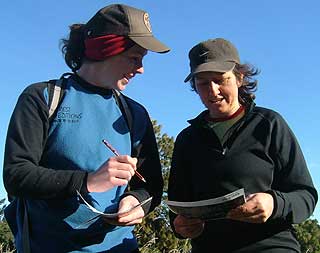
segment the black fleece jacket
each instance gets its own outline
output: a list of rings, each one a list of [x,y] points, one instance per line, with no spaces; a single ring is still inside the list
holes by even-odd
[[[290,249],[299,252],[299,245],[295,238],[292,224],[302,222],[311,215],[315,207],[318,197],[301,150],[294,135],[282,117],[277,113],[271,110],[259,107],[253,104],[246,109],[246,115],[234,125],[227,133],[222,145],[214,131],[208,128],[204,117],[207,111],[203,112],[196,118],[189,121],[191,125],[182,131],[176,139],[170,175],[168,199],[178,201],[197,201],[221,196],[240,188],[244,188],[246,194],[261,192],[267,192],[272,194],[275,204],[272,216],[264,224],[253,224],[225,219],[206,222],[204,232],[197,238],[192,240],[193,252],[262,252],[266,249],[275,248]],[[170,213],[171,225],[176,215]]]

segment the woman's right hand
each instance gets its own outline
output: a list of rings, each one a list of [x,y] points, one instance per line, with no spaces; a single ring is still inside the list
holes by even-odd
[[[88,174],[87,184],[87,188],[89,192],[102,192],[107,191],[116,186],[122,186],[128,184],[128,183],[135,172],[137,163],[137,159],[127,155],[122,155],[120,156],[112,157],[108,159],[105,163],[101,165],[97,171]]]
[[[174,219],[173,224],[176,232],[185,238],[195,238],[199,236],[200,236],[203,231],[205,223],[205,222],[199,219],[189,218],[187,218],[181,215],[179,215]]]

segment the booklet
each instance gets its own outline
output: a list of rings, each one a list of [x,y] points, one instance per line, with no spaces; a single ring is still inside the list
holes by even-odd
[[[109,219],[113,219],[122,217],[127,215],[131,212],[133,212],[136,208],[144,206],[152,200],[152,197],[149,197],[149,198],[134,206],[127,210],[121,212],[109,213],[105,213],[98,210],[89,204],[83,197],[80,193],[81,192],[77,191],[78,196],[80,197],[82,201],[86,204],[87,208],[89,209],[97,215],[80,225],[82,225],[86,223],[88,223],[98,218],[99,217],[103,217]]]
[[[198,218],[204,220],[224,219],[229,211],[234,208],[246,202],[245,197],[244,189],[242,188],[223,196],[215,198],[205,200],[190,202],[183,202],[166,200],[165,202],[168,206],[171,211],[177,214],[183,215],[183,216],[191,218]]]

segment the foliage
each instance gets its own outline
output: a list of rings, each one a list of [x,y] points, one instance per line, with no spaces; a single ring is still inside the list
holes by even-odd
[[[320,253],[320,225],[319,225],[317,220],[315,219],[309,219],[304,222],[300,224],[295,226],[296,231],[298,240],[301,245],[301,252],[306,253]]]
[[[162,168],[162,170],[164,181],[164,190],[165,194],[167,192],[168,184],[169,171],[172,157],[172,154],[174,146],[174,139],[173,137],[169,137],[166,133],[162,134],[161,135],[161,130],[162,126],[157,124],[157,120],[152,121],[156,138],[158,146],[159,155]]]
[[[135,231],[140,247],[141,253],[185,253],[190,251],[190,244],[189,240],[180,240],[175,237],[169,223],[168,209],[164,203],[160,203],[162,204],[145,218],[142,224],[136,226]],[[167,197],[167,192],[169,171],[174,144],[174,138],[170,137],[166,134],[161,134],[161,127],[154,119],[153,124],[157,142],[164,180],[164,197]]]
[[[144,219],[143,223],[136,227],[135,231],[140,247],[141,253],[184,253],[189,252],[190,248],[189,240],[178,240],[174,235],[172,231],[168,222],[168,217],[162,217],[164,213],[161,213],[165,207],[162,205],[155,210],[155,211],[151,213]]]
[[[7,223],[4,218],[4,210],[6,206],[5,203],[5,199],[1,199],[0,202],[0,253],[4,252],[8,253],[10,252],[14,252],[14,239],[9,227]]]
[[[0,202],[0,220],[1,222],[4,218],[4,210],[6,206],[5,203],[5,199],[1,199]]]

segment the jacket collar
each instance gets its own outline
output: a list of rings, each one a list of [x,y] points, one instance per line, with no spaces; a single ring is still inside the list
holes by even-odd
[[[205,119],[208,114],[209,114],[209,110],[204,110],[196,117],[187,121],[191,126],[200,127],[205,127],[207,126],[207,122]],[[256,105],[253,101],[252,101],[245,105],[245,114],[244,118],[253,110]]]

